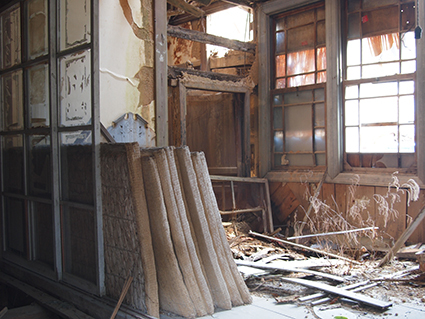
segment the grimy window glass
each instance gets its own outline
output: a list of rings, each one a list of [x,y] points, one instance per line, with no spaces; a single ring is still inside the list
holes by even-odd
[[[325,10],[324,1],[311,6],[300,8],[279,14],[272,18],[272,27],[274,31],[272,39],[274,62],[272,83],[275,88],[271,90],[272,112],[272,136],[273,168],[280,169],[322,166],[326,165],[325,93],[326,71],[326,45],[325,22]]]
[[[415,2],[397,0],[384,2],[376,1],[346,1],[344,9],[345,22],[344,71],[344,115],[345,169],[357,167],[392,168],[411,169],[415,164],[415,83],[416,61],[416,44],[414,36],[415,23]]]

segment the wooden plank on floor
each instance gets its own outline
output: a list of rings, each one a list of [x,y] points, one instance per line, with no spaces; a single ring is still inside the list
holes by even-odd
[[[384,310],[392,306],[391,302],[384,301],[376,299],[344,289],[317,282],[313,282],[308,280],[296,278],[282,278],[280,279],[286,282],[295,283],[305,286],[318,289],[332,294],[336,294],[344,297],[352,299],[364,304]]]

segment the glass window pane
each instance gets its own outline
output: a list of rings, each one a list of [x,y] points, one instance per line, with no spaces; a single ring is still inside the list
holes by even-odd
[[[416,71],[416,61],[407,61],[405,62],[401,62],[401,74],[406,74],[415,73]]]
[[[289,163],[286,159],[286,155],[278,154],[274,154],[274,166],[281,166],[288,165]]]
[[[399,86],[399,94],[413,94],[414,92],[415,85],[414,81],[400,81]]]
[[[360,39],[354,39],[356,40],[352,40],[348,41],[347,46],[347,59],[346,57],[347,62],[347,66],[359,65],[360,63],[360,56],[361,58],[360,49]]]
[[[47,30],[48,20],[47,22],[48,13],[47,0],[31,0],[27,2],[28,10],[28,54],[31,59],[44,55],[48,53],[48,34]]]
[[[42,64],[28,69],[29,105],[30,127],[47,127],[50,125],[49,108],[49,79],[48,64]]]
[[[402,60],[411,59],[415,59],[416,57],[416,41],[414,36],[414,32],[407,32],[402,34],[401,39],[401,58]]]
[[[278,55],[280,56],[276,56],[276,77],[282,77],[286,75],[286,55]]]
[[[51,151],[50,136],[40,135],[31,135],[29,138],[30,147],[29,152],[30,159],[29,164],[29,191],[31,195],[49,198],[51,197],[51,191],[52,187],[51,183]]]
[[[360,127],[360,152],[369,153],[394,153],[398,151],[398,135],[397,126],[376,126],[370,127]]]
[[[90,27],[90,10],[91,4],[90,0],[60,0],[60,49],[62,50],[70,48],[90,41],[90,36],[91,32]]]
[[[276,52],[277,54],[281,53],[285,53],[285,33],[283,32],[280,32],[276,33]]]
[[[276,129],[283,129],[282,107],[276,107],[274,108],[273,109],[273,128]]]
[[[401,96],[399,99],[399,123],[406,124],[413,124],[415,119],[415,109],[414,98],[413,94],[408,96]]]
[[[393,34],[380,35],[362,39],[362,63],[365,64],[386,62],[399,60],[400,55],[399,44],[399,37],[398,33],[391,33]]]
[[[317,45],[324,45],[326,42],[326,32],[325,21],[320,21],[318,22],[317,23]]]
[[[90,210],[86,210],[67,206],[63,206],[64,230],[63,238],[64,248],[64,271],[68,273],[84,279],[91,282],[96,283],[96,252],[95,229],[95,221],[94,212]]]
[[[359,146],[359,131],[358,127],[347,127],[345,131],[346,132],[345,137],[345,148],[347,153],[355,153],[359,152],[360,147]]]
[[[375,97],[392,95],[396,95],[398,90],[397,83],[398,82],[385,82],[383,83],[365,83],[360,85],[360,97],[362,98]]]
[[[317,49],[317,69],[320,70],[325,70],[326,68],[326,47],[322,47]]]
[[[356,13],[350,14],[348,16],[348,29],[347,33],[348,39],[352,39],[360,37],[361,32],[360,31],[360,15],[357,11]]]
[[[413,125],[401,125],[400,128],[400,152],[407,152],[405,153],[415,152],[415,126]]]
[[[296,87],[305,85],[314,84],[315,82],[315,75],[313,74],[307,74],[305,75],[301,75],[295,76],[288,78],[288,87]]]
[[[282,105],[282,95],[278,94],[276,95],[274,95],[273,102],[274,105]]]
[[[296,14],[292,14],[288,16],[287,17],[287,28],[293,28],[302,25],[304,25],[313,21],[314,21],[314,17],[315,11],[314,9],[306,11]]]
[[[303,90],[301,91],[288,93],[284,94],[284,101],[285,105],[292,104],[304,103],[313,101],[313,95],[311,90]]]
[[[276,29],[274,30],[278,31],[283,30],[285,27],[285,18],[281,18],[281,19],[276,20]]]
[[[3,137],[3,177],[4,189],[6,192],[10,192],[23,194],[24,190],[24,157],[23,140],[22,136],[18,135],[9,135]]]
[[[293,75],[311,72],[315,70],[315,55],[314,50],[308,50],[304,51],[296,52],[292,53],[288,53],[287,60],[287,69],[288,75]]]
[[[360,100],[360,124],[385,123],[397,122],[398,118],[398,110],[397,97],[389,97],[385,98],[368,99]]]
[[[395,63],[376,64],[363,66],[362,71],[362,78],[373,78],[387,76],[398,74],[400,73],[399,67],[399,63],[397,62]]]
[[[19,70],[12,73],[7,74],[2,77],[2,87],[3,97],[2,101],[3,107],[3,124],[5,130],[19,130],[23,129],[24,124],[23,113],[23,101],[22,70]]]
[[[317,74],[317,78],[316,83],[325,83],[327,79],[326,71],[321,71],[323,72],[318,72]]]
[[[326,154],[316,154],[316,164],[319,166],[325,166],[326,164]]]
[[[303,105],[297,106],[285,107],[285,152],[300,151],[307,151],[312,152],[313,132],[311,112],[312,112],[310,105]]]
[[[22,257],[27,257],[27,248],[26,244],[27,240],[26,227],[26,220],[25,205],[24,200],[6,197],[5,200],[5,211],[6,247],[7,251],[14,253]]]
[[[319,104],[315,104],[315,110],[314,119],[315,121],[314,126],[316,127],[320,127],[325,126],[325,108],[324,103],[317,103]]]
[[[311,154],[286,154],[286,159],[289,163],[290,166],[312,166],[314,165],[313,156],[315,155]]]
[[[66,126],[86,125],[91,123],[91,83],[90,54],[90,50],[80,53],[72,54],[61,59],[60,64],[60,76],[61,88],[60,95],[61,99],[60,110],[60,124]]]
[[[323,89],[315,89],[314,92],[314,101],[324,101],[325,99],[325,90]]]
[[[358,100],[351,100],[345,102],[345,125],[349,126],[352,125],[358,125],[359,123],[359,117]]]
[[[2,35],[1,40],[2,64],[2,68],[8,68],[17,64],[21,63],[21,28],[20,9],[19,4],[4,12],[1,16],[1,29]]]
[[[276,89],[278,89],[285,88],[286,86],[286,79],[284,78],[280,79],[277,79],[276,82]]]
[[[93,180],[92,167],[93,163],[92,158],[92,136],[90,131],[79,131],[73,132],[61,133],[60,139],[61,145],[60,153],[61,157],[62,196],[63,200],[89,204],[93,204]]]
[[[357,67],[348,67],[347,70],[347,80],[353,80],[360,79],[361,75],[361,67],[359,66],[355,66]]]
[[[296,29],[291,29],[287,31],[287,48],[288,52],[292,52],[303,51],[307,49],[313,48],[315,43],[315,31],[314,24],[304,26],[295,28]]]
[[[34,248],[34,259],[38,261],[42,262],[48,265],[53,269],[54,261],[53,253],[54,251],[53,245],[54,241],[53,230],[53,217],[52,206],[48,204],[36,202],[32,202],[32,211],[34,224],[33,226],[34,240],[33,244]]]
[[[325,151],[326,149],[326,138],[325,129],[315,129],[314,134],[314,150],[317,151]]]
[[[358,98],[359,96],[359,90],[357,85],[353,85],[355,86],[346,86],[345,89],[345,98],[347,99]]]
[[[278,131],[274,133],[274,151],[277,152],[283,152],[283,133],[282,131]]]

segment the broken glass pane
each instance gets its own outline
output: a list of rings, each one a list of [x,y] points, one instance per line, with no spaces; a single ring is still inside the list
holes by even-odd
[[[273,101],[274,105],[281,105],[282,103],[282,95],[278,94],[276,95],[274,95],[274,97]]]
[[[399,86],[399,94],[413,94],[414,92],[414,81],[400,81]]]
[[[415,59],[416,57],[416,41],[414,36],[414,32],[407,32],[401,35],[401,59],[404,60],[411,59]]]
[[[23,129],[23,105],[22,70],[19,70],[12,73],[7,74],[2,77],[2,84],[3,100],[2,98],[4,116],[3,119],[4,123],[3,124],[5,130],[18,130]]]
[[[360,65],[360,39],[355,39],[357,40],[351,40],[347,42],[347,59],[346,57],[347,66]]]
[[[360,128],[360,152],[369,153],[393,153],[398,152],[398,133],[397,126],[395,125],[393,126],[369,126]]]
[[[399,41],[399,37],[398,33],[388,34],[375,36],[362,39],[362,63],[365,64],[386,62],[399,60],[400,54]]]
[[[397,84],[397,82],[385,82],[383,83],[365,83],[360,85],[360,97],[362,98],[375,97],[393,95],[397,94],[398,89]]]
[[[286,86],[286,79],[284,78],[280,79],[277,79],[276,82],[276,89],[278,89],[285,88]]]
[[[49,93],[48,70],[48,64],[42,64],[28,69],[29,103],[30,127],[40,127],[38,126],[46,127],[50,125],[49,116]]]
[[[363,66],[362,73],[362,78],[373,78],[387,76],[398,74],[400,73],[399,68],[399,64],[400,63],[396,62],[395,63],[375,64]]]
[[[47,19],[48,15],[47,10],[47,0],[29,0],[27,6],[28,4],[28,54],[31,59],[47,54],[48,48],[48,39],[47,26],[48,22]]]
[[[346,86],[345,89],[345,98],[348,99],[358,98],[359,97],[358,93],[359,94],[358,86],[356,85],[352,85],[354,86]]]
[[[345,146],[346,152],[351,153],[355,153],[359,152],[359,128],[357,127],[346,127],[345,142]]]
[[[60,64],[60,95],[61,101],[60,106],[60,124],[67,126],[86,125],[91,123],[91,86],[90,51],[88,50],[83,52],[69,55],[61,59]]]
[[[358,125],[359,123],[359,117],[358,100],[351,100],[345,102],[345,125],[349,126],[352,125]]]
[[[406,124],[413,124],[415,119],[415,110],[414,97],[413,95],[410,95],[406,96],[401,96],[399,99],[399,123]]]
[[[301,105],[297,106],[285,107],[285,112],[284,116],[285,124],[285,152],[298,151],[307,151],[312,152],[313,140],[313,125],[312,120],[311,111],[312,105]]]
[[[90,29],[90,14],[91,0],[60,0],[60,49],[62,50],[70,48],[90,41],[91,30]]]
[[[401,125],[400,128],[400,152],[410,153],[411,152],[415,152],[415,126],[413,125]]]
[[[18,4],[1,15],[1,26],[2,34],[1,41],[2,63],[2,68],[8,68],[14,65],[21,63],[21,31],[20,8]]]
[[[386,123],[396,123],[398,119],[398,97],[387,97],[386,98],[382,98],[364,99],[360,100],[360,123],[363,124]]]

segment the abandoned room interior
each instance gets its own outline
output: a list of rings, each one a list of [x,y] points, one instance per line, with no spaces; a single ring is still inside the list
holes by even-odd
[[[0,172],[1,183],[0,318],[259,318],[292,318],[425,317],[425,34],[425,2],[421,0],[1,0],[0,5]]]

